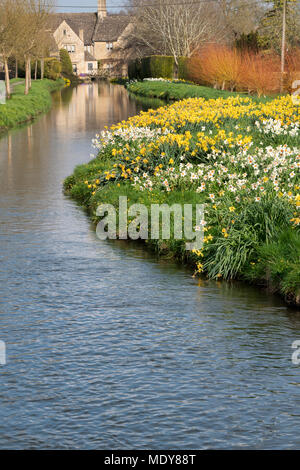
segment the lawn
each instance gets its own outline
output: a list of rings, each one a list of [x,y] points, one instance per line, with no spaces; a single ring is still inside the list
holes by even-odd
[[[4,131],[8,129],[19,125],[35,118],[36,116],[49,110],[52,102],[51,97],[51,92],[64,86],[65,82],[61,79],[56,81],[48,80],[48,79],[33,81],[32,83],[32,87],[28,95],[24,95],[25,84],[14,85],[15,83],[22,82],[22,79],[12,80],[13,90],[11,98],[7,100],[5,105],[0,105],[0,131]]]
[[[135,94],[147,97],[171,100],[179,100],[189,98],[195,98],[202,97],[206,99],[215,99],[221,97],[225,98],[231,96],[237,96],[238,94],[234,92],[224,91],[208,87],[179,81],[150,79],[145,79],[144,81],[132,82],[127,85],[127,89],[131,92]]]

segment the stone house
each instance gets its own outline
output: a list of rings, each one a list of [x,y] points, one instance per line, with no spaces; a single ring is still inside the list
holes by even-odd
[[[53,15],[51,27],[57,48],[51,55],[55,55],[59,49],[64,48],[69,52],[73,67],[74,72],[79,75],[95,75],[100,70],[103,75],[114,76],[127,76],[128,72],[127,62],[131,55],[131,52],[127,46],[126,38],[132,26],[130,15],[113,14],[111,15],[107,13],[106,4],[106,0],[98,0],[98,9],[97,13],[58,13]]]

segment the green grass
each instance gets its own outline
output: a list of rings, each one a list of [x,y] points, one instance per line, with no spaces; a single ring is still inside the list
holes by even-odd
[[[130,92],[147,97],[164,99],[175,100],[179,100],[187,98],[193,98],[202,97],[206,99],[215,99],[221,97],[225,98],[229,96],[234,96],[238,94],[234,92],[223,91],[203,86],[186,83],[177,83],[154,81],[144,81],[142,82],[137,82],[129,84],[127,88]]]
[[[28,95],[24,95],[25,84],[16,85],[13,89],[13,93],[10,99],[6,101],[6,105],[0,105],[0,132],[15,127],[33,119],[40,114],[48,111],[51,107],[51,92],[64,86],[64,80],[52,81],[47,79],[34,81],[32,83],[32,87]],[[22,81],[22,79],[12,80],[12,83]]]
[[[91,179],[100,173],[110,168],[111,160],[105,161],[96,158],[87,164],[80,165],[76,167],[73,174],[64,181],[64,191],[86,209],[93,222],[96,224],[100,220],[96,215],[96,210],[100,204],[112,204],[118,213],[120,196],[126,196],[129,204],[143,204],[148,210],[151,215],[151,204],[167,204],[171,206],[174,204],[192,204],[194,205],[203,203],[203,196],[192,191],[186,190],[173,191],[168,193],[156,190],[150,193],[146,192],[142,192],[127,183],[121,183],[120,187],[110,184],[105,185],[101,190],[96,192],[92,197],[84,181],[88,179]],[[177,260],[184,264],[193,266],[194,256],[191,252],[185,250],[185,239],[180,240],[174,239],[172,231],[170,239],[149,239],[145,241],[147,247],[158,254],[158,255]],[[160,230],[162,228],[160,220]]]
[[[146,81],[142,81],[138,82],[124,84],[130,93],[141,96],[151,98],[157,98],[163,100],[175,101],[190,98],[201,98],[208,99],[227,98],[230,96],[248,96],[248,93],[236,92],[231,92],[224,90],[219,90],[212,88],[195,84],[178,82]],[[256,101],[265,102],[275,98],[273,96],[261,97],[251,96],[252,100]]]

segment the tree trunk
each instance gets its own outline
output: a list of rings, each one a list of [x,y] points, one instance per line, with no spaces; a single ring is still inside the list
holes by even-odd
[[[44,59],[41,59],[40,63],[41,73],[41,80],[45,79],[44,78]]]
[[[5,76],[5,80],[6,92],[7,98],[10,98],[11,93],[10,84],[10,79],[9,75],[8,62],[7,58],[4,58]]]
[[[31,74],[31,60],[30,58],[28,59],[29,63],[28,65],[29,71],[29,88],[30,90],[32,85]]]
[[[25,95],[28,95],[29,91],[29,59],[27,58],[25,58]]]
[[[179,65],[177,59],[178,58],[175,58],[174,63],[174,71],[173,73],[174,79],[178,79],[179,71]]]
[[[283,10],[282,31],[282,35],[281,56],[281,70],[280,89],[280,93],[283,93],[284,89],[284,81],[285,63],[285,59],[286,39],[286,0],[283,0]]]
[[[18,78],[18,59],[16,59],[15,64],[15,78]]]
[[[37,80],[37,76],[38,66],[38,62],[36,59],[35,63],[35,67],[34,80]]]

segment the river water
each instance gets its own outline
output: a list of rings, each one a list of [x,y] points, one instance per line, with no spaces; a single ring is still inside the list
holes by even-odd
[[[15,449],[95,448],[102,449],[196,449],[249,448],[253,449],[300,448],[300,389],[299,384],[300,366],[292,363],[292,342],[300,339],[300,314],[286,307],[279,298],[266,295],[263,291],[240,284],[217,283],[193,279],[190,272],[172,263],[159,260],[139,246],[120,242],[102,242],[98,240],[86,214],[62,193],[62,181],[77,165],[90,159],[90,141],[96,132],[139,111],[143,106],[129,96],[123,87],[100,83],[54,93],[54,109],[34,123],[2,137],[0,147],[0,339],[6,343],[7,364],[0,366],[0,448]]]

